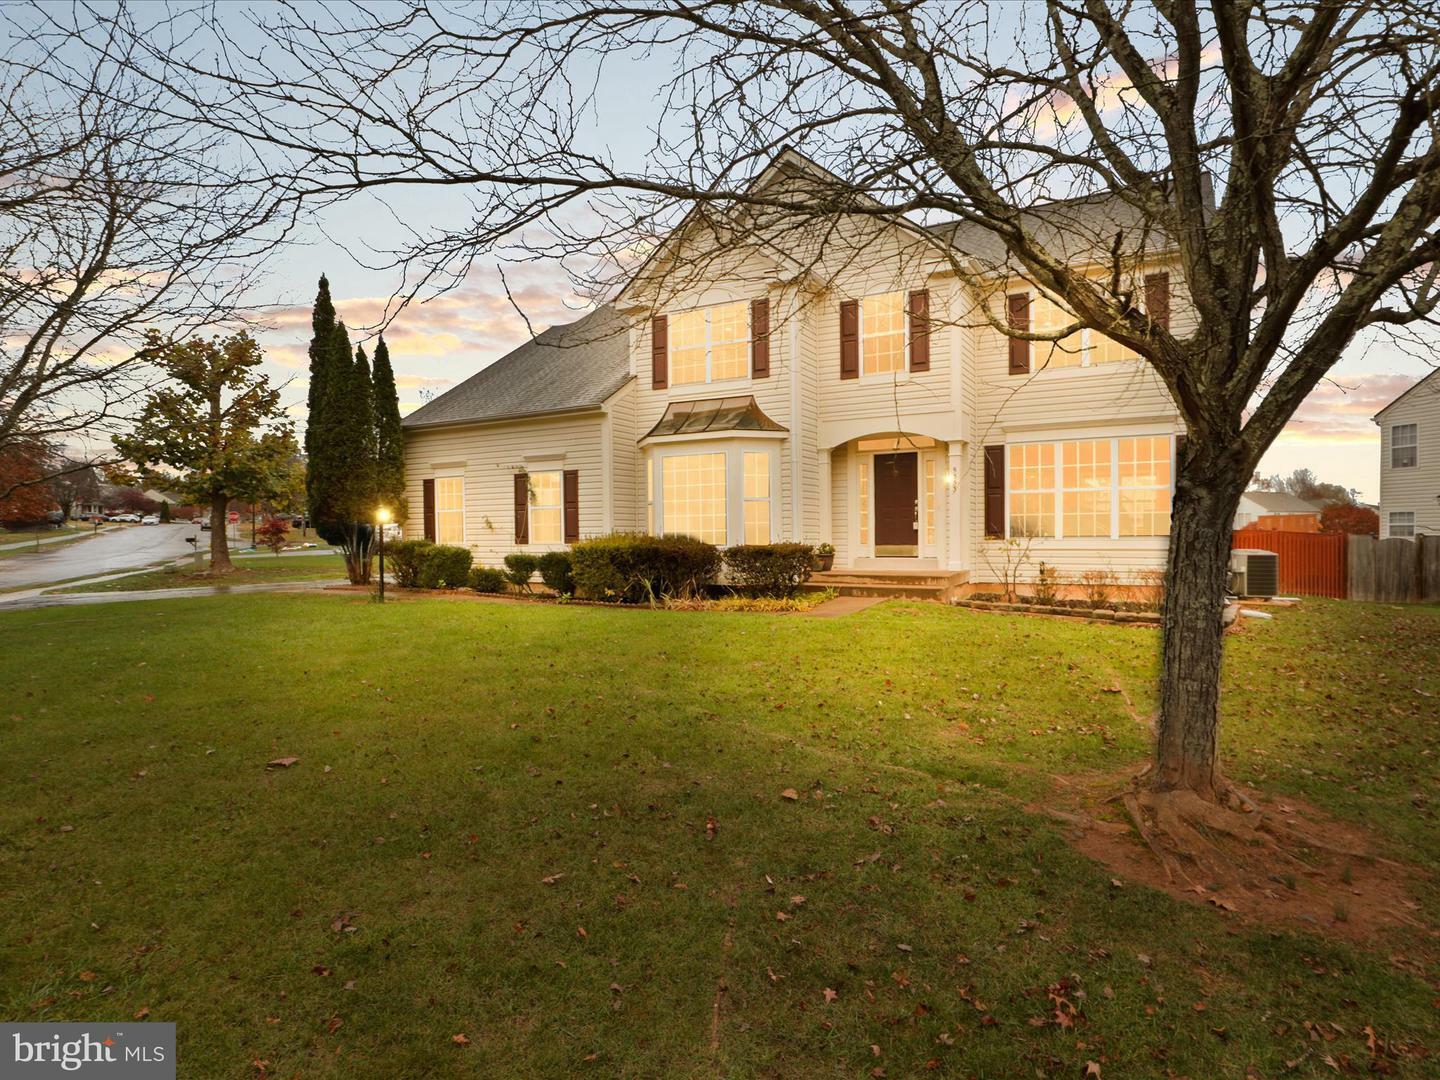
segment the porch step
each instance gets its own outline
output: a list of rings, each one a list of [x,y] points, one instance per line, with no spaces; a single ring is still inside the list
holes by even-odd
[[[841,596],[929,599],[943,602],[949,600],[956,587],[966,583],[969,575],[964,572],[934,571],[872,571],[833,570],[813,574],[805,587],[807,591],[835,590]]]

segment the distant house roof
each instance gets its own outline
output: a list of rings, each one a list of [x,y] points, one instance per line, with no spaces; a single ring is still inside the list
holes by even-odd
[[[1282,492],[1252,490],[1245,492],[1244,497],[1268,513],[1283,514],[1319,514],[1320,510],[1312,504],[1296,496]]]
[[[543,415],[599,406],[630,379],[627,325],[609,304],[573,322],[550,328],[403,418],[402,427],[409,429]]]
[[[644,437],[734,431],[769,431],[782,432],[788,430],[761,411],[753,395],[720,398],[671,402],[660,419]]]

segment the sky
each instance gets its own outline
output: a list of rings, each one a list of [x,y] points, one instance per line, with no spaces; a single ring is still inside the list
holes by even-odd
[[[401,279],[397,271],[383,269],[383,249],[401,232],[387,223],[401,218],[413,225],[450,222],[466,215],[464,198],[453,191],[389,189],[383,206],[367,195],[325,209],[298,243],[274,260],[265,278],[261,335],[271,375],[285,384],[285,399],[298,418],[303,416],[311,307],[321,273],[328,275],[336,307],[358,342],[366,337],[356,329],[377,325]],[[524,315],[507,299],[494,260],[479,262],[459,288],[403,310],[386,331],[403,414],[478,371],[547,326],[577,317],[585,308],[560,265],[537,262],[505,268],[506,280]],[[1431,369],[1424,360],[1380,339],[1354,343],[1326,381],[1311,395],[1265,457],[1259,471],[1267,475],[1308,467],[1323,479],[1357,489],[1365,501],[1378,499],[1379,435],[1372,416]],[[611,69],[607,89],[624,107],[596,109],[585,135],[588,143],[606,147],[621,163],[644,154],[654,138],[648,122],[659,112],[654,90],[662,81],[664,67],[637,63]]]

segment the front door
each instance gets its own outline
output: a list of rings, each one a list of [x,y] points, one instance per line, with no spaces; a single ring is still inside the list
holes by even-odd
[[[899,556],[918,557],[918,455],[914,452],[902,453],[877,453],[873,458],[875,503],[875,553],[876,557]]]

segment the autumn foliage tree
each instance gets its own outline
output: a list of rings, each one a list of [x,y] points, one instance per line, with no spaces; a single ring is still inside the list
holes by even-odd
[[[1336,502],[1328,505],[1321,511],[1320,524],[1322,533],[1343,533],[1357,535],[1379,536],[1379,516],[1375,510],[1352,503]]]
[[[211,574],[232,572],[226,533],[226,512],[231,499],[263,500],[284,483],[287,466],[298,450],[280,404],[280,394],[257,369],[264,357],[257,343],[245,332],[223,337],[197,338],[182,342],[154,342],[153,350],[168,381],[147,397],[132,431],[115,440],[116,449],[152,482],[175,487],[211,510]]]

